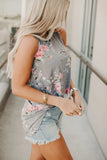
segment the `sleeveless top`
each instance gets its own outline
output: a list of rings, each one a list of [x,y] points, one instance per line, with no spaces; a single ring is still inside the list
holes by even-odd
[[[44,41],[40,40],[34,33],[33,35],[37,38],[38,42],[38,50],[34,57],[29,81],[26,84],[30,86],[41,91],[41,92],[45,92],[51,95],[65,97],[69,94],[70,89],[71,71],[71,56],[69,52],[64,45],[63,41],[60,34],[56,31],[48,41]],[[51,108],[54,105],[47,105],[40,103],[39,103],[26,99],[23,108],[22,106],[21,118],[23,123],[23,127],[25,131],[28,136],[32,136],[35,132],[36,133],[39,128],[43,118],[47,110]]]

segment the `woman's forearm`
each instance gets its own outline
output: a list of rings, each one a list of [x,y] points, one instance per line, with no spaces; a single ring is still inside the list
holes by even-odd
[[[19,89],[15,89],[15,91],[12,90],[12,92],[13,94],[23,98],[26,99],[39,103],[43,103],[43,97],[44,93],[40,91],[39,90],[34,88],[27,85],[19,87],[16,87]],[[49,95],[48,93],[48,99],[47,104],[51,105],[55,105],[55,106],[59,107],[59,97],[53,95]]]
[[[70,85],[70,89],[74,88],[74,85],[72,80],[71,78]]]

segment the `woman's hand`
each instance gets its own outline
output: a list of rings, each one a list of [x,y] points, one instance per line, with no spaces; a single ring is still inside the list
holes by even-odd
[[[72,97],[73,95],[73,102],[77,105],[78,105],[80,109],[81,107],[82,111],[82,115],[85,109],[85,107],[81,98],[78,91],[74,90],[76,91],[74,91]]]
[[[62,33],[64,29],[60,27],[59,27],[54,30],[60,33]]]
[[[71,99],[59,97],[58,96],[59,100],[58,105],[61,110],[62,110],[64,114],[69,116],[76,115],[81,115],[81,108],[79,108],[79,106],[74,103]]]

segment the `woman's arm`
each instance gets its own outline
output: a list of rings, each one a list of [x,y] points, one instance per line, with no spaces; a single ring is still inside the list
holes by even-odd
[[[84,110],[85,110],[85,107],[80,96],[78,91],[77,90],[73,90],[75,91],[72,93],[73,98],[73,102],[80,107],[80,110],[82,106],[82,115]],[[67,38],[66,33],[65,29],[61,28],[57,28],[57,30],[60,34],[64,44],[66,47],[66,38],[67,40],[66,36]],[[74,83],[73,85],[72,78],[70,84],[70,89],[73,88],[74,88]]]
[[[39,90],[27,85],[28,80],[31,73],[32,65],[34,57],[38,49],[38,42],[36,38],[32,35],[28,35],[24,37],[18,47],[14,63],[14,68],[12,80],[12,93],[18,96],[38,103],[43,103],[43,97],[44,93],[40,91]],[[62,97],[51,95],[48,94],[48,99],[47,104],[52,105],[54,105],[60,108],[65,114],[69,115],[70,111],[72,114],[74,111],[78,113],[79,113],[80,109],[77,107],[76,106],[74,102],[68,99]]]
[[[27,85],[27,83],[29,79],[32,67],[33,60],[36,53],[38,49],[38,41],[35,37],[31,35],[26,35],[22,40],[17,50],[17,51],[14,64],[14,68],[12,82],[12,92],[13,94],[26,99],[39,103],[43,103],[43,97],[44,93],[34,88]],[[48,95],[48,100],[47,102],[48,104],[58,106],[58,99],[59,97],[51,95]]]

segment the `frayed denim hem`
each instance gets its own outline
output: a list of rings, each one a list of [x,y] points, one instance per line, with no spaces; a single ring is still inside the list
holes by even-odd
[[[42,139],[36,140],[32,138],[34,137],[28,137],[26,134],[25,139],[34,144],[38,143],[40,145],[44,144],[48,144],[48,143],[56,140],[60,138],[60,136],[58,132],[57,136],[56,136],[50,140],[45,140],[47,139],[42,140],[44,139],[40,140]]]

